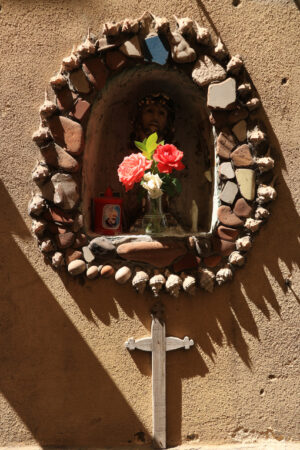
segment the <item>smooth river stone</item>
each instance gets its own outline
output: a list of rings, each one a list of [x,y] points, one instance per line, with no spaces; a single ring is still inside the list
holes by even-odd
[[[56,168],[60,168],[66,171],[71,173],[79,171],[79,163],[69,154],[61,147],[52,142],[40,150],[44,158],[46,163],[51,166]]]
[[[239,141],[240,142],[242,142],[246,140],[247,136],[247,122],[244,120],[242,120],[236,124],[232,129],[232,131]]]
[[[62,147],[65,147],[67,151],[73,155],[79,155],[83,151],[84,145],[84,137],[83,130],[82,126],[78,123],[72,120],[62,116],[52,115],[48,120],[48,124],[55,142]]]
[[[75,276],[80,274],[84,272],[86,269],[86,264],[84,261],[77,259],[69,263],[68,267],[68,271],[71,275]]]
[[[165,240],[162,242],[155,241],[151,242],[135,242],[122,244],[118,247],[117,252],[122,258],[132,261],[141,261],[160,268],[168,266],[177,258],[187,253],[187,250],[183,243],[170,240]]]
[[[245,167],[253,165],[254,162],[248,145],[244,144],[236,148],[231,154],[231,158],[235,166],[240,167]]]
[[[223,205],[218,208],[218,217],[219,221],[225,225],[233,227],[238,227],[242,226],[244,222],[238,217],[233,213],[232,209],[228,206]]]
[[[252,212],[252,208],[243,198],[239,198],[241,199],[238,199],[234,207],[233,211],[236,215],[240,217],[247,218],[251,216]]]
[[[220,239],[221,239],[233,242],[235,241],[239,234],[239,231],[233,228],[225,227],[227,226],[220,225],[217,230],[217,233]]]
[[[208,95],[207,106],[212,108],[216,108],[225,109],[236,101],[236,82],[234,78],[229,78],[222,82],[210,84],[208,88]]]
[[[224,131],[221,131],[217,139],[217,153],[221,158],[228,159],[230,158],[231,150],[234,148],[235,144],[235,140],[233,136],[226,130],[222,130]]]
[[[104,237],[97,237],[92,240],[89,245],[89,248],[93,254],[97,257],[112,256],[114,256],[116,252],[115,246],[107,239]]]
[[[220,195],[220,197],[221,201],[222,201],[229,204],[233,204],[234,201],[238,192],[238,188],[235,182],[227,181]]]
[[[115,273],[115,269],[110,265],[106,265],[102,266],[100,271],[100,275],[105,278],[108,278],[114,275]]]
[[[92,266],[91,266],[87,269],[86,274],[87,278],[92,279],[94,279],[99,276],[98,266],[94,266],[96,265]]]
[[[255,174],[254,170],[250,169],[236,169],[236,172],[235,170],[237,180],[241,194],[245,199],[250,201],[254,200],[255,196]]]
[[[130,278],[132,274],[130,267],[124,266],[119,269],[118,270],[115,275],[115,280],[120,284],[125,284]]]
[[[233,169],[232,164],[231,162],[223,162],[219,167],[219,174],[222,179],[231,179],[235,178],[235,173]]]

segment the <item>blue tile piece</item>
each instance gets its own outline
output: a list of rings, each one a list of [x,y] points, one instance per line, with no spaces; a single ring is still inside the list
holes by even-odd
[[[145,59],[148,61],[162,65],[166,64],[168,58],[169,52],[169,51],[166,44],[162,40],[159,36],[153,36],[145,39],[146,52]]]

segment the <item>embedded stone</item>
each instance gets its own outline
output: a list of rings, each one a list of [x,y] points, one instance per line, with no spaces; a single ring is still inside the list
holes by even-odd
[[[66,233],[56,235],[56,242],[58,246],[60,249],[64,249],[72,246],[72,245],[74,241],[75,237],[74,233],[70,232],[64,232]]]
[[[164,42],[162,41],[158,35],[156,36],[152,36],[145,39],[146,52],[145,59],[158,64],[162,65],[166,64],[169,55],[169,51],[165,46]]]
[[[202,55],[197,61],[192,72],[192,77],[195,83],[201,86],[205,86],[212,82],[217,81],[223,81],[226,77],[226,73],[222,66],[213,59],[206,55]]]
[[[143,57],[140,44],[138,37],[139,36],[135,36],[129,40],[125,41],[124,44],[119,47],[119,50],[127,56],[130,57],[135,58],[139,58]]]
[[[151,242],[135,242],[122,244],[118,247],[117,252],[119,256],[125,259],[133,261],[140,261],[151,264],[157,267],[165,267],[169,265],[177,258],[187,253],[187,250],[183,243],[170,240],[165,240],[162,242],[155,241]]]
[[[43,162],[38,163],[32,173],[32,180],[37,184],[45,182],[50,176],[50,170],[48,166],[42,161]]]
[[[109,68],[113,71],[119,70],[125,66],[127,62],[127,58],[124,54],[117,50],[111,50],[113,51],[108,51],[106,54],[106,63]]]
[[[94,279],[98,277],[99,276],[98,267],[96,266],[91,266],[87,269],[86,274],[87,278],[90,279]]]
[[[217,238],[219,237],[214,237],[216,238],[213,238],[213,250],[217,252],[223,256],[227,256],[234,251],[236,247],[235,242],[230,241],[221,239]]]
[[[82,69],[78,69],[73,71],[70,73],[70,80],[73,86],[76,90],[77,91],[84,94],[88,94],[90,91],[90,86],[87,78],[85,74]]]
[[[235,166],[240,167],[250,166],[254,164],[254,163],[249,146],[245,144],[236,148],[231,154],[231,158]]]
[[[78,232],[83,226],[83,215],[81,214],[77,214],[74,219],[74,223],[73,224],[72,229],[74,232]]]
[[[231,162],[223,162],[219,167],[219,175],[221,179],[232,179],[235,177],[235,173],[233,169],[232,164]]]
[[[235,144],[235,140],[233,136],[226,130],[223,130],[219,135],[217,139],[217,154],[221,157],[225,159],[229,159],[230,158],[231,150],[234,148]]]
[[[58,268],[64,265],[64,258],[62,253],[60,252],[55,252],[53,256],[52,257],[52,265],[56,268]]]
[[[110,265],[103,265],[100,271],[100,275],[105,278],[108,278],[114,275],[115,273],[115,269]]]
[[[198,267],[198,266],[201,261],[202,260],[193,253],[187,253],[187,254],[173,264],[173,265],[174,272],[181,272],[181,271],[193,269]]]
[[[92,57],[94,58],[89,58],[85,60],[83,64],[83,68],[90,82],[99,90],[100,90],[104,87],[108,75],[108,71],[104,64],[100,59],[99,57]]]
[[[243,218],[247,218],[251,216],[252,212],[252,208],[243,198],[239,198],[241,199],[238,199],[234,207],[233,212],[238,216]]]
[[[49,239],[45,239],[41,241],[39,245],[40,246],[40,250],[44,253],[48,253],[54,251],[55,248],[52,241]]]
[[[83,121],[88,115],[88,114],[90,111],[91,104],[85,100],[79,99],[76,103],[74,107],[74,109],[70,115],[80,121]]]
[[[239,107],[238,106],[235,110],[231,111],[228,115],[228,121],[230,124],[234,124],[238,122],[247,118],[249,114],[247,109]]]
[[[233,204],[234,201],[238,192],[238,188],[235,182],[227,181],[221,193],[220,192],[220,197],[221,201],[222,201],[229,204]]]
[[[48,145],[40,149],[46,163],[51,166],[56,168],[60,168],[68,172],[73,173],[78,171],[80,166],[78,162],[69,154],[61,147],[53,142],[50,142]]]
[[[68,264],[68,271],[71,275],[75,276],[80,274],[84,272],[86,269],[86,263],[82,260],[77,259],[75,260],[74,260]]]
[[[232,129],[232,131],[237,138],[239,142],[242,142],[246,140],[247,136],[247,122],[244,120],[240,120]]]
[[[208,90],[207,106],[212,108],[216,108],[225,109],[232,105],[236,100],[236,82],[234,78],[229,78],[219,83],[214,83],[209,85]]]
[[[71,175],[66,174],[62,173],[57,173],[51,177],[51,182],[53,186],[54,190],[53,200],[55,204],[59,204],[62,209],[72,209],[76,205],[80,198],[77,184]]]
[[[228,206],[223,205],[218,208],[218,218],[221,223],[228,226],[235,227],[239,227],[243,225],[243,221],[237,216],[236,215],[229,206]]]
[[[252,201],[255,197],[255,174],[254,170],[250,169],[236,169],[235,174],[236,172],[236,177],[241,194],[246,200]]]
[[[87,245],[88,244],[88,240],[87,236],[83,233],[80,233],[76,235],[74,244],[73,245],[74,248],[76,249]]]
[[[68,230],[68,229],[64,227],[53,222],[48,222],[47,227],[47,231],[51,232],[53,234],[63,234],[67,232]]]
[[[89,244],[89,248],[93,254],[97,257],[104,257],[108,256],[111,257],[115,256],[116,252],[116,249],[114,245],[106,238],[102,236],[103,237],[98,237],[93,239]]]
[[[217,266],[220,262],[222,258],[222,256],[220,255],[213,255],[206,257],[203,261],[206,266],[212,268]]]
[[[240,71],[243,65],[243,61],[241,56],[239,55],[234,55],[230,60],[227,65],[226,70],[231,73],[236,74]]]
[[[48,123],[53,137],[56,143],[62,147],[66,147],[66,150],[70,153],[76,155],[80,154],[83,150],[84,146],[84,138],[82,126],[78,123],[72,120],[62,116],[55,115],[48,119]]]
[[[217,230],[217,235],[218,235],[220,239],[228,241],[235,241],[239,234],[239,231],[233,228],[225,227],[227,226],[220,225]]]
[[[120,284],[125,284],[130,278],[132,274],[130,267],[124,266],[119,269],[118,270],[115,275],[115,280]]]
[[[82,252],[78,250],[72,249],[74,248],[67,248],[65,252],[65,259],[67,264],[68,264],[73,261],[78,259],[82,258]]]
[[[240,238],[236,241],[236,249],[242,251],[247,251],[251,248],[252,244],[251,239],[249,236],[244,236]]]
[[[179,63],[189,63],[195,61],[197,55],[195,51],[188,43],[184,38],[179,32],[176,31],[172,33],[168,33],[167,37],[170,45],[172,58],[174,62]]]
[[[74,102],[77,96],[70,90],[68,86],[66,86],[61,89],[57,89],[55,92],[57,100],[57,105],[60,111],[65,111],[63,112],[72,110],[74,106]]]
[[[87,263],[91,263],[95,260],[95,256],[94,255],[91,251],[88,246],[83,246],[82,249],[84,259]]]
[[[64,224],[72,224],[74,221],[72,214],[68,213],[65,211],[57,207],[54,207],[50,206],[44,216],[45,220],[51,220]]]
[[[107,37],[103,37],[98,40],[98,50],[101,54],[102,53],[108,50],[116,48],[116,44],[114,43],[108,43]]]

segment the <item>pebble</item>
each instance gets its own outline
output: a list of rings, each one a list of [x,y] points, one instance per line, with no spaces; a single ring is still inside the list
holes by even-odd
[[[88,246],[83,246],[82,249],[84,259],[87,263],[91,263],[95,260],[95,256],[94,255],[91,251]]]
[[[252,239],[248,236],[244,236],[236,241],[236,249],[242,251],[246,251],[250,249],[252,245],[251,240]]]
[[[231,158],[233,162],[236,167],[245,167],[250,166],[254,164],[254,161],[252,157],[251,152],[248,145],[244,144],[236,148],[231,154]]]
[[[237,184],[231,181],[227,181],[223,189],[220,194],[220,199],[225,203],[229,204],[233,204],[235,199],[238,192],[238,189]]]
[[[239,188],[242,196],[247,200],[252,201],[255,197],[255,174],[254,170],[250,169],[237,169],[236,172],[236,176]]]
[[[229,206],[228,206],[223,205],[218,208],[218,218],[221,223],[228,226],[234,227],[238,227],[242,226],[244,222],[237,216],[236,216],[232,210]]]
[[[240,267],[244,264],[245,260],[244,256],[239,253],[238,251],[235,251],[230,254],[228,259],[229,263]]]
[[[110,265],[103,265],[100,271],[100,275],[105,278],[108,278],[114,275],[115,273],[115,269]]]
[[[239,231],[233,228],[226,227],[222,225],[220,225],[217,230],[217,234],[219,237],[221,239],[229,241],[235,241],[239,234]]]
[[[82,247],[88,244],[88,240],[87,236],[83,233],[78,233],[75,238],[75,243],[74,241],[73,247],[77,249],[78,248]]]
[[[68,264],[68,271],[71,275],[75,276],[80,274],[83,273],[86,269],[86,264],[83,260],[77,259],[75,260],[74,260]]]
[[[51,183],[54,189],[54,193],[53,200],[55,204],[59,204],[63,209],[72,209],[76,205],[80,198],[77,184],[71,175],[66,174],[62,173],[58,173],[51,177]]]
[[[73,71],[70,73],[70,80],[73,86],[76,90],[78,92],[84,94],[88,94],[90,91],[90,86],[87,78],[85,74],[82,69],[78,69]]]
[[[90,103],[84,100],[80,99],[75,103],[73,111],[70,114],[71,117],[73,117],[82,122],[83,121],[88,117],[90,111],[91,105]]]
[[[65,255],[66,263],[68,264],[73,261],[81,259],[82,257],[83,256],[81,251],[73,249],[74,248],[69,248],[65,251]]]
[[[101,90],[105,85],[108,74],[108,71],[104,64],[100,59],[99,57],[93,57],[85,60],[83,64],[83,68],[90,82],[99,90]]]
[[[239,142],[242,142],[246,140],[247,136],[247,122],[244,120],[242,120],[233,126],[232,131],[237,138]]]
[[[202,55],[197,61],[192,72],[192,77],[195,83],[201,86],[205,86],[215,81],[223,81],[226,77],[226,73],[222,66],[210,57],[206,55]]]
[[[56,235],[56,242],[58,246],[60,249],[64,249],[72,246],[73,243],[75,239],[75,234],[72,232],[64,232],[66,233]]]
[[[247,138],[249,142],[254,145],[254,146],[259,144],[265,140],[266,139],[266,135],[257,125],[252,129],[247,131]]]
[[[195,61],[197,55],[195,51],[188,43],[184,38],[179,32],[176,31],[172,33],[168,33],[167,37],[170,45],[172,58],[174,62],[179,63],[189,63]]]
[[[243,65],[243,61],[241,57],[242,56],[236,55],[232,57],[228,63],[226,68],[227,72],[233,73],[234,74],[238,74],[241,69]]]
[[[89,248],[93,254],[97,257],[102,257],[107,256],[111,257],[115,256],[116,252],[115,246],[107,239],[104,237],[97,237],[92,240],[89,244]]]
[[[217,140],[217,153],[221,158],[228,159],[230,158],[231,150],[234,148],[235,144],[235,139],[228,131],[224,130],[223,131],[219,133]]]
[[[228,115],[228,121],[230,124],[234,124],[238,122],[247,118],[249,114],[249,113],[247,109],[241,107],[237,107],[235,110],[231,111]]]
[[[40,250],[44,253],[48,253],[53,251],[54,250],[54,246],[52,241],[49,239],[45,239],[40,242]]]
[[[69,213],[57,207],[52,206],[48,208],[48,209],[44,216],[46,220],[51,220],[64,224],[73,224],[74,220],[72,214]]]
[[[35,194],[29,202],[28,207],[28,213],[30,214],[39,215],[45,210],[46,204],[44,199],[41,195],[37,194]]]
[[[77,96],[77,93],[76,95],[72,92],[68,86],[64,86],[63,88],[55,90],[55,94],[57,99],[57,105],[60,111],[65,112],[67,112],[73,110],[74,105],[74,101]]]
[[[60,266],[64,265],[64,258],[62,253],[60,252],[55,252],[53,256],[52,257],[52,265],[57,268],[62,267]]]
[[[87,269],[86,274],[87,278],[90,279],[94,279],[99,276],[98,267],[98,266],[93,265],[95,266],[91,266]]]
[[[50,172],[49,168],[46,164],[42,163],[39,163],[35,168],[32,173],[32,180],[37,184],[45,182],[50,176]]]
[[[235,173],[233,169],[232,164],[231,162],[223,162],[219,167],[219,174],[220,178],[226,180],[235,178]]]
[[[73,155],[79,155],[83,151],[84,145],[84,136],[82,126],[78,123],[72,120],[62,116],[55,115],[48,119],[48,124],[55,142],[62,147],[65,147],[67,151]]]
[[[61,147],[53,142],[51,142],[46,146],[40,149],[45,161],[48,165],[56,168],[60,168],[66,171],[71,173],[79,171],[79,163],[69,154]]]
[[[118,49],[127,56],[130,57],[135,58],[139,58],[143,57],[143,56],[138,36],[135,36],[129,40],[125,41],[123,45]]]
[[[130,278],[132,274],[132,273],[129,267],[125,266],[124,266],[119,269],[118,270],[115,275],[115,280],[120,284],[125,284]]]
[[[225,109],[232,105],[236,100],[236,82],[234,78],[229,78],[219,83],[214,83],[209,85],[208,89],[207,106],[212,108],[216,108]]]
[[[234,207],[233,212],[238,216],[243,218],[247,218],[251,216],[252,212],[252,208],[243,198],[239,198],[241,199],[238,199]]]
[[[269,217],[270,213],[267,209],[260,206],[256,209],[255,214],[255,219],[259,220],[260,219],[267,219]]]

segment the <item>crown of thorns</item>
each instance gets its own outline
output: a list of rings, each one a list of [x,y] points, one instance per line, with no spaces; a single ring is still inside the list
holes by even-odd
[[[169,97],[165,94],[161,93],[156,93],[158,94],[153,94],[146,96],[138,102],[139,109],[140,108],[152,104],[160,104],[168,109],[172,112],[174,112],[174,104],[171,98]]]

